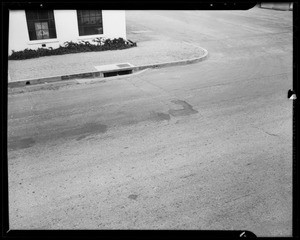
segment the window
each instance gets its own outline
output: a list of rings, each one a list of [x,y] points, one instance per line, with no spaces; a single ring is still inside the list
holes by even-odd
[[[54,17],[53,10],[26,10],[26,16],[29,35],[30,40],[36,40],[47,39],[56,38],[56,33]]]
[[[78,25],[79,31],[79,36],[89,35],[102,34],[103,34],[102,15],[102,11],[100,10],[77,10]]]

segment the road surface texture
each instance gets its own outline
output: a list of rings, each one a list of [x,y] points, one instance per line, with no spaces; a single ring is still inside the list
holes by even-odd
[[[151,229],[250,230],[258,236],[292,236],[292,102],[287,99],[287,92],[292,86],[292,12],[275,11],[255,8],[248,11],[127,11],[128,33],[133,40],[146,41],[151,38],[168,37],[200,46],[208,50],[209,58],[202,62],[185,66],[148,70],[143,73],[67,86],[55,84],[38,91],[29,86],[22,92],[8,95],[9,218],[11,229]]]

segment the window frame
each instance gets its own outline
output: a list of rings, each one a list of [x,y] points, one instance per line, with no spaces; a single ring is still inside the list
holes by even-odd
[[[79,38],[83,38],[96,35],[102,35],[104,34],[103,23],[103,15],[102,10],[76,10],[77,17],[78,33]],[[99,32],[95,32],[94,33],[87,31],[91,31],[93,29],[96,31],[97,27]],[[87,24],[82,23],[84,20],[87,21]],[[94,20],[94,24],[88,22],[92,22],[92,20]],[[99,23],[96,22],[100,21],[99,22]]]
[[[57,39],[56,27],[55,22],[54,14],[54,10],[25,10],[25,14],[26,18],[29,41],[42,41],[46,40]],[[47,23],[47,27],[49,37],[45,37],[39,38],[38,37],[36,25],[37,23],[43,24]]]

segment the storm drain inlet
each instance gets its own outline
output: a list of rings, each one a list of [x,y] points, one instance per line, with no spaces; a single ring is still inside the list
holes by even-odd
[[[135,66],[129,63],[119,63],[117,64],[112,64],[99,66],[95,66],[95,68],[99,71],[103,73],[103,77],[110,77],[114,76],[131,74],[133,73],[133,69]]]
[[[120,71],[116,71],[108,72],[103,73],[103,76],[106,77],[110,77],[114,76],[123,75],[131,74],[132,72],[132,70],[124,70]]]

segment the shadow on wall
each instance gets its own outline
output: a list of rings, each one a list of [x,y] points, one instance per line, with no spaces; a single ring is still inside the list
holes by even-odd
[[[273,2],[275,3],[270,2],[268,3],[260,3],[260,7],[263,8],[277,10],[287,11],[290,10],[292,11],[293,9],[293,2]]]

